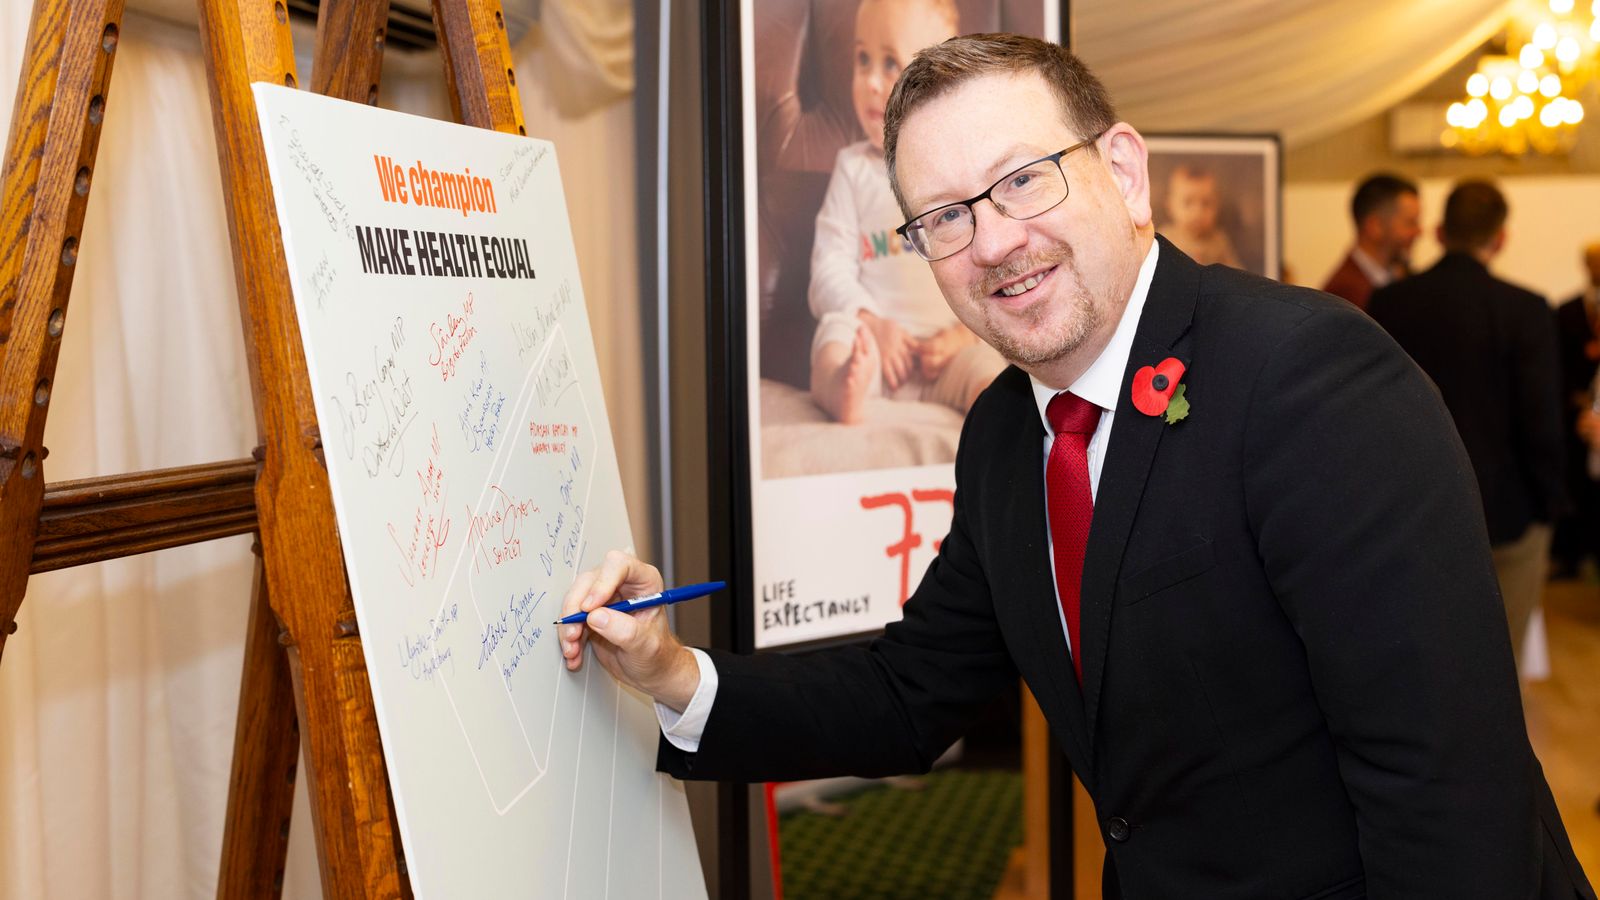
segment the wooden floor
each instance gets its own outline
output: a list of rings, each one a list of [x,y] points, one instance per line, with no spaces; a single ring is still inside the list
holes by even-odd
[[[1587,581],[1559,581],[1550,583],[1545,599],[1546,628],[1550,654],[1551,678],[1525,686],[1523,693],[1530,737],[1550,784],[1578,858],[1593,883],[1600,878],[1600,744],[1600,585]]]
[[[1525,686],[1523,694],[1530,737],[1552,789],[1577,856],[1592,883],[1600,884],[1600,585],[1592,578],[1550,583],[1544,603],[1551,677]],[[1046,879],[1029,872],[1023,849],[1019,848],[995,896],[997,900],[1018,900],[1048,897]],[[1091,817],[1079,829],[1086,839],[1079,844],[1078,896],[1083,900],[1097,896],[1099,857],[1103,851]]]

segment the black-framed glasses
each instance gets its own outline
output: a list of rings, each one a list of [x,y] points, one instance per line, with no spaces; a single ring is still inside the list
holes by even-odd
[[[1101,135],[1096,135],[1060,151],[1033,161],[1005,175],[980,194],[969,199],[944,205],[917,216],[896,229],[896,233],[905,238],[920,257],[930,262],[940,260],[958,253],[970,244],[975,234],[976,224],[973,206],[987,198],[1001,214],[1016,220],[1025,220],[1042,214],[1057,206],[1068,196],[1069,188],[1061,161],[1065,156],[1094,142]]]

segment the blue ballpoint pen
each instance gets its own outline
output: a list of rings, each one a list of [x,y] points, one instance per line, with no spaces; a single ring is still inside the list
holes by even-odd
[[[709,582],[668,589],[652,595],[606,604],[603,608],[629,613],[661,605],[671,604],[701,597],[725,588],[727,583],[721,581]],[[587,621],[588,613],[579,612],[556,620],[554,624],[561,625],[583,623]]]

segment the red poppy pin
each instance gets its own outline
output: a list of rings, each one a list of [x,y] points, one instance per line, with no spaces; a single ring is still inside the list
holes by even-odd
[[[1187,368],[1180,359],[1169,357],[1155,366],[1144,366],[1134,374],[1131,390],[1131,399],[1136,409],[1147,416],[1157,416],[1164,415],[1168,424],[1173,424],[1188,416],[1190,406],[1185,396],[1185,385],[1180,382]]]

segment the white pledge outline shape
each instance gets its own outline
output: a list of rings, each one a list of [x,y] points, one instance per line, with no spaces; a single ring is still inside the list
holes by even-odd
[[[499,680],[536,773],[531,779],[503,804],[497,799],[458,707],[448,678],[442,670],[436,673],[465,740],[479,778],[497,815],[505,816],[547,773],[554,736],[554,725],[560,705],[564,671],[554,666],[556,678],[555,696],[551,708],[546,745],[542,754],[535,750],[520,710],[512,697],[509,679],[502,674]],[[509,429],[506,434],[518,434],[532,413],[532,386],[545,366],[558,339],[564,352],[571,358],[571,350],[563,323],[557,323],[527,371],[512,410],[515,429]],[[515,439],[508,439],[497,449],[474,509],[482,511],[491,495],[491,488],[500,483],[511,461]],[[442,587],[441,612],[448,603],[456,580],[469,556],[473,541],[470,533],[459,548],[449,576]],[[593,428],[593,417],[581,379],[571,382],[578,390],[580,404],[594,449],[600,445]],[[474,579],[470,571],[467,578],[469,601],[481,625],[490,621],[477,597]],[[596,465],[591,452],[581,506],[587,510],[592,494]],[[579,554],[575,559],[574,573],[581,567],[583,542],[589,516],[578,527]],[[496,673],[503,672],[498,647],[492,655]],[[587,696],[588,674],[586,670],[582,695]],[[582,741],[580,716],[579,747]],[[614,731],[613,741],[619,740]]]

